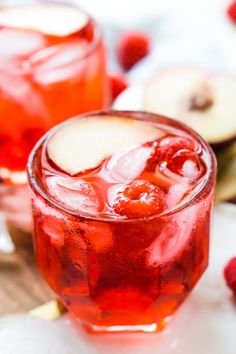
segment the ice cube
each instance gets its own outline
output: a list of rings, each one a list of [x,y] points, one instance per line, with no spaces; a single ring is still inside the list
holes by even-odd
[[[41,50],[31,57],[30,62],[34,70],[34,77],[35,81],[41,84],[46,85],[52,84],[56,82],[64,81],[74,77],[80,74],[85,68],[86,62],[82,60],[78,61],[78,60],[85,51],[87,47],[86,42],[82,40],[74,42],[71,42],[64,44],[57,45]]]
[[[196,180],[200,174],[199,169],[195,161],[194,161],[190,159],[185,161],[182,167],[182,175],[187,178]]]
[[[176,219],[170,220],[166,224],[161,233],[151,245],[148,251],[149,251],[148,266],[156,266],[167,263],[172,260],[178,257],[184,249],[191,236],[192,231],[197,217],[198,206],[193,206],[181,211]]]
[[[86,42],[81,40],[80,41],[65,43],[57,45],[44,49],[32,56],[30,60],[32,65],[36,66],[40,66],[41,70],[48,70],[53,69],[57,67],[65,65],[78,58],[83,52],[86,46]]]
[[[115,180],[121,182],[125,182],[128,180],[133,180],[141,174],[145,168],[147,161],[151,155],[153,148],[144,146],[139,146],[127,152],[113,155],[107,164],[107,168],[111,171],[110,176]]]
[[[183,183],[171,185],[167,193],[166,200],[166,206],[168,210],[170,210],[178,205],[182,200],[184,196],[188,190],[190,186],[183,181]]]
[[[1,57],[5,56],[10,57],[20,56],[20,57],[24,56],[29,55],[43,48],[45,44],[45,40],[41,34],[35,32],[19,31],[12,29],[1,29],[0,33],[0,37]]]
[[[74,210],[90,214],[96,214],[99,209],[99,201],[98,196],[96,190],[93,185],[86,182],[80,179],[75,180],[71,178],[62,177],[56,176],[52,176],[47,178],[46,182],[49,189],[50,194],[61,204]]]

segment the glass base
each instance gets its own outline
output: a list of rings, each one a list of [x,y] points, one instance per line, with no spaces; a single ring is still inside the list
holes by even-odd
[[[89,333],[93,334],[108,333],[149,333],[158,332],[162,331],[170,320],[172,316],[167,316],[163,321],[158,324],[154,323],[153,324],[141,325],[125,325],[107,326],[103,326],[93,325],[83,324],[84,329]]]

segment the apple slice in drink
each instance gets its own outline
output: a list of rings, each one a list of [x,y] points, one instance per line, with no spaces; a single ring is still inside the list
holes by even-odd
[[[89,118],[81,118],[74,120],[67,124],[59,128],[49,140],[47,147],[48,155],[52,162],[62,170],[72,176],[84,171],[98,167],[105,159],[117,153],[128,150],[136,146],[156,139],[164,133],[158,129],[141,121],[136,121],[123,117],[106,116],[106,117],[93,116]]]
[[[6,27],[10,28],[35,31],[47,35],[65,37],[77,32],[84,27],[85,27],[89,20],[88,15],[76,8],[58,4],[41,4],[39,5],[26,5],[21,7],[3,8],[0,13],[0,25]]]
[[[146,88],[144,96],[144,107],[146,111],[162,114],[180,120],[190,126],[206,139],[212,145],[214,149],[219,150],[236,138],[236,80],[232,77],[213,75],[208,74],[203,71],[189,68],[177,68],[163,71],[156,75],[150,82]]]

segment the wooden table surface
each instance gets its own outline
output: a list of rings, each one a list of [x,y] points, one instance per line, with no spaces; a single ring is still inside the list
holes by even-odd
[[[16,247],[15,253],[11,255],[0,255],[0,315],[16,313],[23,313],[28,311],[56,297],[41,278],[36,267],[32,242],[32,236],[28,234],[24,234],[10,226],[9,229]]]

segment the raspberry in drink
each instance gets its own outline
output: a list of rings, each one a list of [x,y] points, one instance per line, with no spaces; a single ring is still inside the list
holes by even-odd
[[[212,151],[206,143],[190,129],[180,123],[164,117],[147,113],[111,111],[104,113],[81,116],[68,121],[50,131],[37,145],[29,160],[29,178],[32,190],[32,195],[37,261],[42,275],[67,308],[91,331],[154,331],[162,328],[166,321],[186,298],[201,276],[208,265],[209,227],[215,180],[215,161]]]

